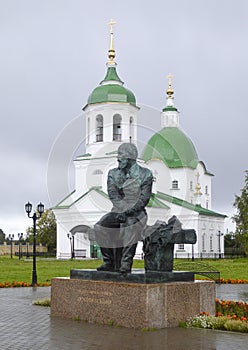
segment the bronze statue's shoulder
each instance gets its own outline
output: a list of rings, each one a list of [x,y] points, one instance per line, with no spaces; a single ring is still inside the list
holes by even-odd
[[[152,171],[150,169],[143,167],[139,165],[138,164],[141,173],[145,174],[146,177],[153,177]]]

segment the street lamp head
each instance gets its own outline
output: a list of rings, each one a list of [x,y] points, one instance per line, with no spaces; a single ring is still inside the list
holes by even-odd
[[[224,235],[224,233],[222,233],[219,229],[217,235],[218,237],[219,235],[219,237]]]
[[[39,211],[39,213],[41,217],[44,212],[44,205],[40,202],[37,207],[38,213]]]
[[[25,204],[25,210],[28,215],[31,213],[32,209],[32,204],[29,202]]]

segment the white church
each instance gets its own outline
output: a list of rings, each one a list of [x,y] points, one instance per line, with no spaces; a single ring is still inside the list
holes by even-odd
[[[117,74],[113,38],[113,23],[110,23],[110,48],[108,52],[107,72],[105,77],[98,87],[93,90],[89,97],[86,105],[83,109],[85,115],[86,131],[85,143],[86,153],[74,159],[75,173],[75,190],[53,208],[57,222],[57,259],[100,257],[100,251],[96,241],[89,236],[88,231],[102,216],[111,210],[112,204],[108,197],[107,190],[107,176],[110,169],[117,166],[117,150],[122,142],[131,142],[137,145],[137,131],[139,123],[139,113],[140,109],[137,105],[135,95],[129,90],[125,88],[123,83]],[[224,253],[223,231],[225,215],[216,212],[211,209],[212,193],[211,185],[212,175],[206,168],[205,163],[199,160],[193,143],[180,128],[179,113],[174,104],[174,94],[171,77],[169,78],[165,108],[161,111],[161,129],[151,137],[143,150],[139,150],[139,164],[150,169],[154,176],[152,195],[147,207],[148,219],[148,225],[152,225],[158,220],[168,221],[171,216],[176,215],[181,222],[184,229],[190,228],[196,230],[197,236],[197,241],[196,245],[186,244],[176,244],[174,251],[176,257],[214,257]],[[139,242],[136,252],[136,258],[142,258],[142,242]]]

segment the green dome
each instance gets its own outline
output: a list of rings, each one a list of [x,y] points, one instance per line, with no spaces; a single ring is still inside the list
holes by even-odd
[[[157,133],[152,136],[149,141],[145,148],[141,157],[145,162],[155,159],[159,159],[165,163],[169,168],[173,168],[188,167],[195,169],[199,161],[195,148],[192,142],[181,130],[176,127],[165,127]]]
[[[102,103],[107,102],[124,102],[136,105],[136,100],[134,94],[129,90],[120,85],[110,84],[106,85],[102,85],[95,88],[91,94],[88,99],[88,104]]]
[[[109,102],[119,102],[128,103],[136,105],[136,99],[133,93],[129,90],[123,87],[123,83],[118,76],[116,71],[116,67],[108,67],[107,73],[104,79],[101,83],[100,86],[96,87],[90,95],[88,99],[88,104],[102,103]]]

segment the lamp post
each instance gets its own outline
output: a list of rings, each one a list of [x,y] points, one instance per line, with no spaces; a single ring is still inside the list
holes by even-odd
[[[195,261],[194,254],[194,244],[192,244],[192,261]]]
[[[33,219],[33,263],[32,280],[32,284],[30,285],[34,286],[37,284],[37,280],[36,263],[36,223],[37,219],[41,218],[42,215],[44,211],[44,205],[41,203],[38,204],[37,209],[39,215],[38,217],[35,211],[34,212],[32,216],[30,214],[32,210],[32,204],[28,202],[28,203],[25,204],[25,210],[28,216],[28,217]]]
[[[72,258],[72,238],[70,234],[68,232],[67,236],[70,241],[70,245],[71,255],[71,260]]]
[[[74,257],[74,236],[73,234],[69,234],[68,232],[67,236],[70,241],[71,253],[71,259],[75,258]]]
[[[21,241],[23,237],[23,233],[18,233],[19,245],[19,261],[21,258]]]
[[[13,256],[13,243],[12,243],[14,238],[14,234],[9,234],[9,238],[11,242],[11,248],[10,250],[11,260]]]
[[[221,247],[220,240],[221,236],[225,235],[219,230],[217,234],[218,240],[218,247],[219,255],[219,259],[221,259]]]

